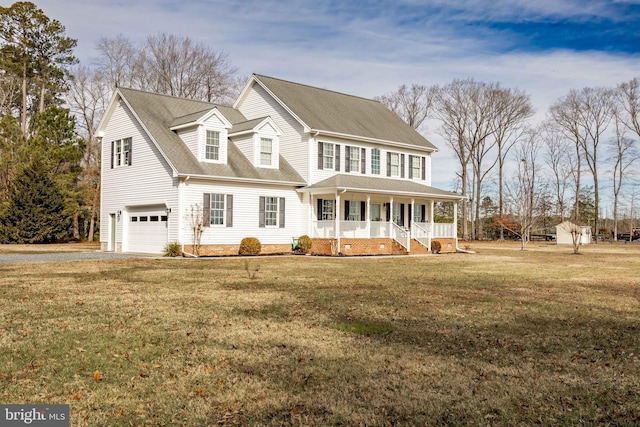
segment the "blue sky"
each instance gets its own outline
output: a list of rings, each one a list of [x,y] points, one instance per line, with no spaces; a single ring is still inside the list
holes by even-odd
[[[163,32],[186,36],[227,52],[232,63],[247,77],[254,72],[371,98],[396,89],[402,84],[445,84],[456,78],[473,78],[525,90],[530,94],[537,111],[536,119],[541,119],[551,103],[573,88],[613,86],[640,75],[640,0],[432,0],[180,0],[33,0],[47,15],[62,22],[66,27],[68,35],[79,40],[77,54],[86,65],[95,54],[94,46],[100,36],[113,37],[121,34],[135,42],[142,42],[147,36]],[[435,123],[423,131],[441,150],[434,159],[433,184],[449,190],[454,179],[455,159],[438,135]]]

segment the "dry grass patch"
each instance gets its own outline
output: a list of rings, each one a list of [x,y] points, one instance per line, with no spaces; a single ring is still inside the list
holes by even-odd
[[[32,265],[0,264],[0,400],[13,403],[70,403],[72,425],[523,425],[640,424],[640,249],[590,248],[577,257],[557,246],[537,247],[521,252],[516,245],[471,245],[478,254],[429,257],[327,259],[314,257],[132,260],[90,261]]]

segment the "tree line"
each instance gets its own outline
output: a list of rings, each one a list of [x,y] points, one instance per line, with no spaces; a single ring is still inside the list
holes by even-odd
[[[95,133],[116,87],[121,86],[175,96],[225,104],[233,102],[245,80],[231,63],[227,54],[185,37],[161,33],[149,36],[139,45],[121,35],[111,38],[101,37],[96,44],[96,57],[89,65],[80,64],[74,53],[78,41],[67,36],[63,24],[49,18],[32,2],[17,2],[8,7],[0,7],[0,242],[46,242],[72,239],[93,241],[99,228],[101,142]],[[525,237],[552,216],[554,221],[570,218],[592,222],[598,231],[602,179],[610,180],[614,201],[613,216],[617,227],[621,196],[630,189],[639,154],[636,138],[640,136],[640,78],[610,88],[588,88],[570,91],[551,106],[543,123],[533,124],[534,111],[529,93],[469,78],[442,85],[401,85],[397,90],[377,98],[418,131],[429,121],[438,122],[438,132],[456,155],[458,163],[456,188],[464,197],[460,211],[461,235],[468,239],[486,237],[489,231],[500,238],[512,232]],[[609,169],[606,179],[599,175],[604,162]],[[585,172],[593,186],[585,186]]]
[[[150,36],[138,46],[122,35],[112,38],[100,38],[96,46],[97,59],[89,65],[81,65],[73,53],[78,41],[67,36],[63,24],[51,19],[32,2],[17,2],[8,7],[0,7],[0,243],[39,243],[66,240],[95,240],[99,227],[101,140],[96,136],[96,130],[116,87],[120,86],[217,103],[230,103],[240,90],[241,78],[225,52],[216,51],[189,38],[162,33]]]
[[[499,83],[488,83],[471,79],[455,79],[450,84],[428,86],[419,84],[405,85],[377,98],[417,130],[430,119],[437,123],[437,132],[456,155],[457,161],[457,181],[463,197],[461,213],[461,233],[465,239],[504,238],[506,233],[516,235],[526,242],[534,230],[545,234],[550,227],[566,219],[591,225],[596,233],[611,235],[616,238],[620,224],[620,207],[624,191],[631,195],[631,207],[633,207],[639,158],[638,141],[640,134],[640,77],[613,87],[573,89],[552,104],[541,122],[533,123],[534,111],[530,95],[522,90],[502,87]],[[600,217],[603,179],[611,184],[613,199],[612,222],[610,229],[602,226]]]

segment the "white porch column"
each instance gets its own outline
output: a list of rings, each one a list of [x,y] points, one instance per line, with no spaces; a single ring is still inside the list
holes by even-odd
[[[366,225],[366,231],[368,238],[371,238],[371,221],[370,200],[370,196],[371,195],[367,194],[366,199],[366,211],[365,215]]]
[[[431,200],[430,203],[430,211],[429,216],[430,226],[428,236],[428,249],[431,250],[431,241],[435,227],[434,220],[434,208],[435,204],[433,200]]]
[[[391,196],[389,200],[390,200],[389,205],[389,221],[387,225],[388,229],[388,237],[392,237],[392,234],[393,228],[391,224],[393,223],[393,196]]]
[[[457,207],[458,203],[454,201],[453,205],[454,209],[453,210],[453,231],[455,238],[455,245],[456,251],[458,248],[458,244],[457,225]]]
[[[408,221],[410,232],[410,237],[414,238],[414,229],[413,225],[416,206],[415,205],[415,198],[411,198],[411,206],[409,214],[409,221]]]
[[[314,205],[314,197],[311,193],[307,193],[309,194],[309,208],[310,210],[308,218],[308,235],[312,238],[316,237],[314,231],[313,223],[314,219],[314,215],[317,215],[317,212],[315,212]]]
[[[340,193],[336,192],[336,196],[335,217],[335,236],[337,239],[337,249],[338,253],[340,253],[341,243],[341,237],[340,239],[341,233],[340,228],[341,206],[341,200]]]

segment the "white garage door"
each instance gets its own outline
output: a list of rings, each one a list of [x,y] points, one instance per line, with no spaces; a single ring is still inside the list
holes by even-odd
[[[129,219],[127,252],[154,253],[161,253],[167,243],[167,214],[164,205],[159,206],[149,206],[138,208],[128,208]]]

